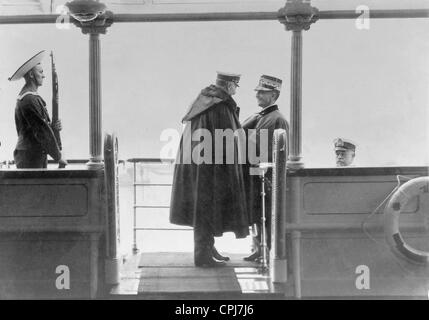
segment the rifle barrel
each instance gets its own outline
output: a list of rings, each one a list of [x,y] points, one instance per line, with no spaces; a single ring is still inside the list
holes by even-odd
[[[51,56],[52,78],[52,122],[54,123],[59,120],[58,111],[59,107],[58,92],[58,78],[56,70],[54,60],[53,53],[52,50],[50,56]],[[53,129],[54,134],[56,138],[58,145],[61,151],[62,147],[60,134],[59,130]]]

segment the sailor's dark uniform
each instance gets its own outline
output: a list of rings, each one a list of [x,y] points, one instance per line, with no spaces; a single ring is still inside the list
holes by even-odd
[[[25,92],[19,96],[17,102],[15,110],[15,121],[18,139],[14,153],[14,157],[17,168],[47,168],[47,155],[49,155],[57,162],[61,157],[61,153],[51,126],[51,121],[48,114],[45,101],[35,92]]]

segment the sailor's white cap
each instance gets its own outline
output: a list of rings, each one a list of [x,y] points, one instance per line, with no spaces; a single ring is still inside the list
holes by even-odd
[[[8,78],[10,80],[8,81],[13,81],[21,79],[23,76],[42,61],[45,55],[45,51],[43,50],[38,53],[31,58],[27,61],[20,67],[18,68],[12,76]]]

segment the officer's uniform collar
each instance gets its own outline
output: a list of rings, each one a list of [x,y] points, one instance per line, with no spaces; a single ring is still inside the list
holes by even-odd
[[[259,112],[259,114],[263,116],[271,112],[278,110],[278,106],[275,104],[264,108],[264,109]]]

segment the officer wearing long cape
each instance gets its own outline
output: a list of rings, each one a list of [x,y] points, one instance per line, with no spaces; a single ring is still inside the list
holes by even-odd
[[[222,73],[218,72],[216,84],[203,89],[199,95],[189,108],[183,120],[186,124],[181,140],[174,171],[172,193],[170,209],[170,221],[174,224],[194,227],[194,261],[196,266],[203,267],[213,267],[222,266],[229,258],[219,254],[214,246],[214,237],[222,236],[224,232],[233,231],[237,238],[245,238],[249,233],[249,218],[247,212],[242,167],[238,160],[238,148],[237,143],[234,139],[234,163],[217,163],[215,157],[215,129],[236,131],[241,128],[238,117],[239,109],[232,97],[236,90],[240,75]],[[203,131],[211,135],[211,154],[203,154],[205,161],[201,161],[199,149],[199,145],[208,141],[203,141],[200,136],[194,137]],[[222,145],[224,160],[227,152],[232,152]],[[204,135],[204,140],[210,138]]]

